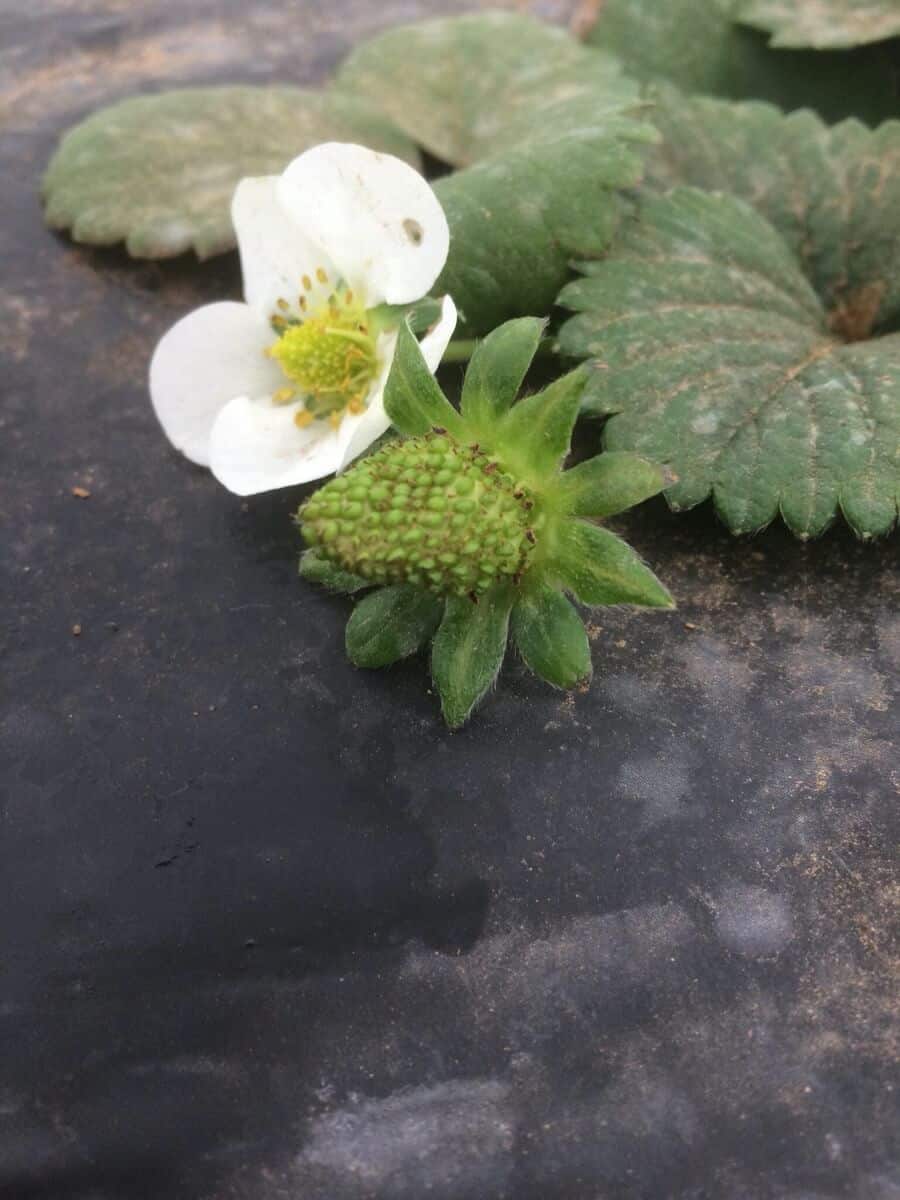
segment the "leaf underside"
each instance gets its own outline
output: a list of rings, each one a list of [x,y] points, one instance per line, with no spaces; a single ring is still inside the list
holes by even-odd
[[[673,508],[687,508],[712,495],[718,511],[733,533],[755,532],[781,513],[791,531],[803,538],[821,534],[840,509],[861,537],[886,533],[896,521],[900,480],[900,334],[852,344],[834,339],[823,307],[785,241],[767,221],[739,199],[681,187],[665,197],[646,197],[638,217],[604,261],[584,266],[584,277],[564,290],[560,302],[577,312],[560,332],[563,352],[596,360],[585,403],[586,411],[611,415],[604,432],[606,448],[634,450],[655,461],[669,462],[680,479],[667,494]]]
[[[94,114],[65,135],[45,174],[43,185],[47,221],[53,228],[70,228],[75,241],[95,245],[110,245],[123,240],[132,257],[165,258],[193,249],[202,260],[232,248],[235,243],[230,216],[231,197],[240,178],[280,173],[291,159],[310,146],[329,140],[357,141],[397,155],[418,166],[420,157],[412,143],[361,102],[344,95],[285,87],[240,86],[184,89],[128,99]]]
[[[772,101],[788,111],[809,105],[831,122],[854,115],[872,124],[900,113],[892,58],[878,45],[840,51],[771,49],[764,34],[736,23],[741,0],[603,0],[597,21],[587,35],[590,43],[618,55],[629,73],[642,80],[666,79],[689,92],[699,92],[734,99],[757,97]],[[799,0],[781,0],[784,8],[796,8]]]
[[[738,6],[737,13],[741,21],[772,35],[770,43],[773,47],[825,49],[842,49],[879,41],[900,35],[900,10],[895,0],[744,0]]]

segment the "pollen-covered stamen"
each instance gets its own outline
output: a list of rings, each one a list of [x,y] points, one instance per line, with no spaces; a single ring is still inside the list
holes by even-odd
[[[267,355],[277,361],[292,387],[279,389],[274,398],[277,403],[284,403],[295,394],[302,394],[305,412],[314,417],[328,418],[333,428],[338,428],[345,412],[359,414],[366,408],[366,398],[377,370],[376,334],[372,331],[366,312],[349,289],[340,289],[331,294],[326,302],[307,316],[307,301],[304,295],[299,296],[300,320],[289,322],[276,315],[271,319],[280,339],[267,349]],[[321,267],[315,270],[318,282],[328,282],[327,272]],[[304,275],[302,282],[304,288],[312,288],[312,279]],[[302,427],[310,421],[296,422]]]

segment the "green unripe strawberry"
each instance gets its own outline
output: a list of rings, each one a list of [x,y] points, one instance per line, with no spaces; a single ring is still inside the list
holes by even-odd
[[[448,725],[461,725],[495,682],[510,639],[529,668],[557,688],[584,687],[592,673],[590,641],[573,600],[587,606],[626,604],[670,608],[673,599],[633,550],[597,522],[660,491],[668,481],[662,468],[630,454],[607,452],[565,470],[572,432],[589,375],[584,367],[563,375],[538,392],[515,399],[545,329],[541,320],[523,317],[501,326],[476,346],[464,381],[458,410],[443,395],[409,326],[401,325],[383,399],[386,414],[404,437],[359,462],[313,495],[297,514],[309,546],[301,559],[300,574],[336,590],[362,594],[347,625],[345,644],[350,659],[359,667],[383,667],[431,643],[430,670]]]
[[[299,515],[305,540],[336,565],[374,583],[406,583],[443,596],[478,596],[502,580],[520,577],[537,538],[530,526],[531,497],[475,444],[460,444],[446,434],[434,432],[388,445],[324,486],[307,501]]]

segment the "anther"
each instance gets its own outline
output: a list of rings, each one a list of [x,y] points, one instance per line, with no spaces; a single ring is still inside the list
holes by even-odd
[[[343,412],[341,411],[331,412],[328,419],[330,427],[334,430],[338,430],[342,422],[343,416]]]
[[[302,429],[308,427],[315,419],[313,414],[307,410],[302,409],[295,414],[293,419],[296,426]]]
[[[302,284],[303,288],[307,291],[311,290],[312,286],[312,281],[308,275],[304,274],[302,277]]]
[[[277,301],[277,307],[283,312],[287,312],[289,309],[288,301],[283,298],[279,298]]]
[[[305,312],[307,308],[307,299],[304,295],[300,295],[298,299],[299,306],[301,310]]]
[[[328,281],[328,276],[326,271],[322,267],[318,267],[316,270],[316,277],[319,282],[323,284]]]
[[[293,399],[296,394],[296,389],[289,387],[282,387],[274,392],[273,397],[274,402],[279,405],[284,404]]]

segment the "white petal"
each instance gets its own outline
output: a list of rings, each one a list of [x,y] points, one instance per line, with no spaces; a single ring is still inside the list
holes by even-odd
[[[271,328],[246,305],[238,302],[220,302],[197,309],[178,321],[158,343],[150,364],[149,383],[154,410],[169,440],[191,460],[204,466],[209,465],[209,438],[215,419],[223,407],[234,397],[243,393],[272,392],[284,382],[280,368],[265,355],[263,350],[275,340]]]
[[[397,158],[349,143],[323,143],[301,154],[285,170],[278,190],[283,204],[306,234],[329,256],[353,290],[359,291],[369,307],[384,302],[398,304],[416,301],[428,293],[444,266],[449,248],[449,232],[445,215],[430,185],[410,166]]]
[[[283,206],[279,199],[279,176],[244,178],[237,186],[232,203],[232,218],[240,252],[245,300],[262,316],[268,318],[279,311],[278,300],[286,301],[293,314],[299,313],[298,298],[302,291],[307,297],[310,308],[324,304],[337,281],[338,272],[331,261]],[[311,291],[303,288],[304,275],[312,285]],[[316,271],[325,271],[327,278],[323,283]]]
[[[338,435],[325,421],[316,421],[301,430],[293,421],[298,405],[277,405],[267,396],[255,398],[240,397],[231,401],[220,413],[213,428],[210,445],[210,464],[214,475],[224,486],[237,495],[253,495],[310,481],[335,472],[340,462]]]
[[[441,314],[437,322],[420,341],[420,347],[424,360],[433,374],[436,370],[451,339],[457,323],[457,309],[450,295],[445,295],[442,300]]]

